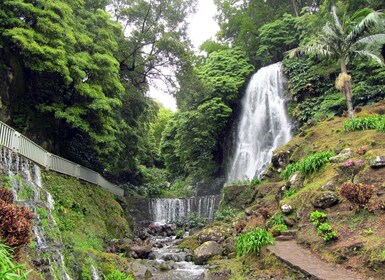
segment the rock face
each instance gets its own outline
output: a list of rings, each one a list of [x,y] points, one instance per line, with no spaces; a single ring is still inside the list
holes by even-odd
[[[338,203],[339,201],[339,200],[332,192],[328,191],[327,192],[323,192],[318,194],[313,198],[311,202],[314,207],[319,208],[325,209],[330,207]]]
[[[201,246],[194,250],[194,262],[197,264],[203,264],[208,261],[207,260],[216,255],[222,254],[222,250],[217,242],[213,241],[206,241],[208,242],[204,242]]]
[[[352,149],[348,148],[345,148],[347,149],[342,150],[339,154],[335,156],[330,158],[330,162],[336,163],[345,161],[347,160],[353,156],[353,152]]]
[[[370,165],[370,167],[375,168],[380,168],[385,167],[385,156],[378,156],[374,158],[369,161]]]

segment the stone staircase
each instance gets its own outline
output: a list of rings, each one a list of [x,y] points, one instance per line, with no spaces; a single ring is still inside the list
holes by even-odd
[[[287,230],[280,233],[282,234],[280,235],[275,238],[277,241],[286,241],[293,240],[295,239],[297,234],[297,230],[293,230],[295,229],[291,230]]]

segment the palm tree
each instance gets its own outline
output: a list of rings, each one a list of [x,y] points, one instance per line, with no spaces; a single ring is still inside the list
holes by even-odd
[[[336,11],[336,7],[333,5],[332,12],[333,20],[325,25],[314,41],[311,42],[307,45],[301,46],[288,52],[290,57],[300,54],[305,54],[314,55],[320,58],[330,58],[339,62],[341,72],[336,81],[336,88],[342,92],[346,99],[349,117],[352,119],[354,116],[353,111],[352,98],[351,77],[348,73],[347,68],[348,63],[357,56],[366,57],[375,61],[382,65],[385,63],[379,51],[382,45],[385,44],[385,39],[383,13],[374,11],[369,12],[369,8],[357,12],[353,18],[361,18],[366,15],[359,23],[353,26],[351,21],[346,20],[341,23]]]

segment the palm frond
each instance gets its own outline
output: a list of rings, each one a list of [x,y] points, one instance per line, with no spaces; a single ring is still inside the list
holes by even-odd
[[[360,50],[358,51],[354,51],[354,52],[356,55],[369,58],[375,61],[381,65],[384,66],[384,61],[381,55],[377,54],[374,53],[366,50]]]
[[[354,42],[360,39],[360,37],[365,36],[367,32],[371,30],[373,28],[380,28],[383,24],[381,17],[383,16],[383,13],[377,11],[373,11],[364,18],[360,23],[355,26],[347,36],[346,39],[347,42]]]
[[[385,44],[385,34],[383,33],[379,34],[376,34],[367,36],[362,38],[357,41],[352,45],[353,47],[359,45],[381,45]]]
[[[332,7],[332,14],[334,21],[334,23],[338,29],[342,30],[342,26],[338,17],[337,12],[337,8],[334,4]]]

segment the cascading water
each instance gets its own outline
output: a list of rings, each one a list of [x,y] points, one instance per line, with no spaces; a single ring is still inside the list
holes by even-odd
[[[218,206],[220,199],[220,195],[210,195],[208,196],[201,196],[186,198],[177,198],[155,199],[151,199],[149,203],[149,208],[152,221],[159,223],[165,223],[180,220],[187,217],[189,213],[194,212],[207,219],[209,222],[213,220],[214,216],[214,213]]]
[[[290,128],[290,123],[286,113],[284,92],[286,85],[286,80],[282,72],[282,63],[277,63],[260,69],[257,73],[254,74],[250,81],[245,95],[242,100],[242,110],[237,132],[236,145],[231,167],[227,177],[227,183],[252,179],[260,176],[271,160],[273,151],[289,141],[291,137]]]
[[[3,147],[1,150],[1,164],[8,173],[8,175],[13,193],[16,201],[28,207],[35,214],[35,222],[32,230],[34,234],[34,247],[28,249],[35,251],[35,255],[43,258],[39,262],[46,265],[47,271],[42,268],[48,279],[72,280],[66,271],[63,255],[60,250],[63,247],[58,229],[52,213],[54,205],[54,201],[51,195],[42,187],[40,170],[39,166],[26,159],[21,157],[17,154],[8,149]]]

